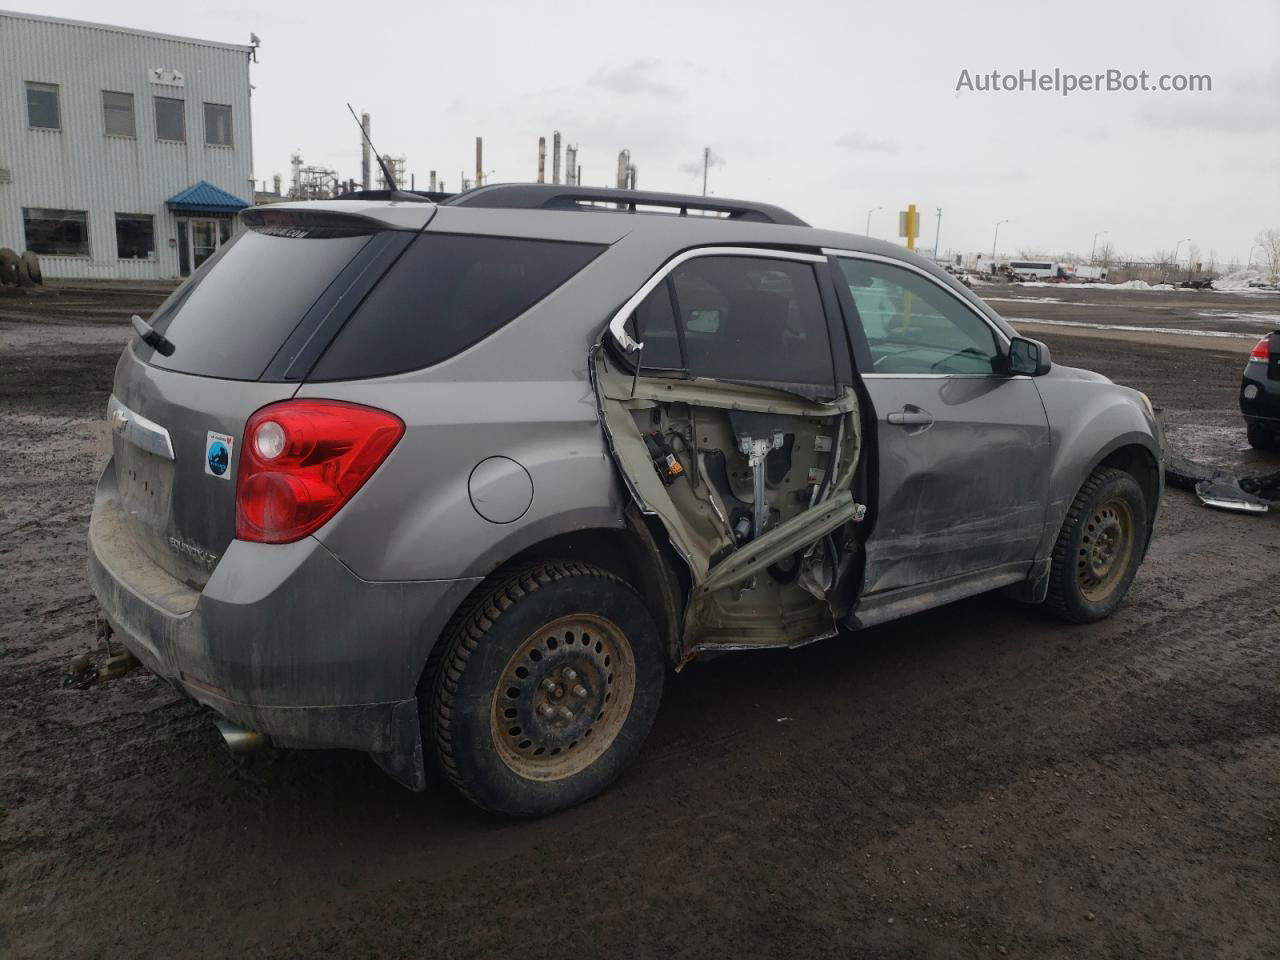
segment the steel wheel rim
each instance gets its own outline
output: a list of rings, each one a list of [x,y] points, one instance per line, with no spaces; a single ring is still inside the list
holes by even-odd
[[[1134,547],[1133,543],[1135,526],[1132,509],[1126,501],[1118,497],[1109,499],[1098,506],[1085,524],[1077,556],[1077,579],[1082,595],[1091,602],[1102,602],[1110,596],[1125,576]]]
[[[580,613],[563,616],[540,627],[519,646],[503,670],[492,700],[491,731],[497,753],[510,771],[528,780],[551,781],[574,776],[587,768],[609,749],[624,725],[634,698],[636,673],[632,650],[620,628],[608,619],[593,614]]]

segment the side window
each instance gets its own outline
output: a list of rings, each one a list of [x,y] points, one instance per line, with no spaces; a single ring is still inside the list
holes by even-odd
[[[498,237],[425,233],[416,238],[353,314],[312,370],[312,379],[325,380],[373,377],[420,369],[439,363],[493,334],[563,285],[606,248],[593,244]]]
[[[661,370],[683,369],[684,365],[668,279],[663,281],[638,306],[626,323],[626,329],[636,341],[644,343],[640,361],[643,368]]]
[[[878,261],[842,257],[839,262],[868,342],[876,373],[931,374],[989,374],[995,371],[1000,350],[992,327],[945,289],[915,272]]]
[[[759,382],[797,383],[835,387],[830,339],[813,268],[808,263],[760,257],[717,256],[695,258],[677,267],[670,276],[685,344],[687,369],[692,376]]]

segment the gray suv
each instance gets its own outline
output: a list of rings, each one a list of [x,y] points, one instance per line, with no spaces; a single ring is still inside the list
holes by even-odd
[[[228,741],[254,733],[281,746],[362,749],[405,786],[421,791],[433,766],[477,805],[509,815],[543,815],[596,795],[634,759],[654,720],[667,671],[711,652],[800,646],[996,588],[1078,623],[1109,616],[1126,593],[1146,550],[1162,494],[1162,441],[1147,397],[1093,373],[1051,364],[1046,346],[1020,336],[973,293],[931,263],[889,243],[813,228],[776,206],[705,198],[544,185],[494,185],[436,203],[412,195],[277,205],[243,212],[241,232],[144,322],[118,362],[109,410],[114,452],[99,481],[90,530],[89,576],[109,627],[147,667],[220,715]]]

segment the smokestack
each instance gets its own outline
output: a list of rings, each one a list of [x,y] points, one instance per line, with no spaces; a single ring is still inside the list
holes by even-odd
[[[633,164],[628,164],[628,189],[634,190],[637,189],[637,167]]]
[[[552,173],[552,184],[560,184],[561,152],[561,135],[558,130],[553,132]]]
[[[577,147],[567,145],[565,149],[565,183],[569,185],[576,185],[576,163]]]
[[[545,183],[546,140],[546,137],[539,137],[538,148],[537,183]]]
[[[371,135],[371,121],[370,116],[367,112],[361,114],[361,125],[364,131],[364,137],[362,137],[362,162],[361,166],[362,180],[362,190],[369,190],[371,186],[371,160],[369,144],[369,139]]]
[[[277,195],[280,194],[281,190],[282,179],[280,174],[275,174],[272,181],[273,185],[273,190]]]
[[[630,164],[630,155],[628,149],[623,149],[618,156],[616,183],[617,189],[626,189]]]
[[[433,192],[437,191],[437,174],[436,170],[431,170],[429,174],[429,190]]]
[[[476,136],[476,157],[475,161],[476,167],[475,186],[478,188],[482,186],[484,177],[482,153],[483,149],[482,144],[482,137]]]

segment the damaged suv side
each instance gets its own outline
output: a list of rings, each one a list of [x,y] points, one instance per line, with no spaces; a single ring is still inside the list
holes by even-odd
[[[405,785],[422,790],[430,754],[456,788],[488,810],[517,815],[547,814],[598,794],[633,760],[655,719],[666,673],[705,652],[797,646],[996,588],[1079,623],[1109,615],[1123,599],[1146,550],[1162,492],[1162,441],[1147,399],[1096,374],[1052,364],[1045,345],[1021,338],[980,299],[932,264],[886,243],[814,228],[768,204],[576,187],[516,185],[482,188],[438,204],[367,199],[276,206],[244,217],[248,234],[173,296],[120,359],[112,402],[114,456],[100,482],[91,531],[90,577],[109,624],[145,664],[232,724],[288,746],[363,748]],[[207,348],[222,323],[254,325],[225,356]],[[232,270],[237,261],[273,267],[250,296]],[[246,299],[219,321],[222,297]],[[277,294],[299,277],[307,289]]]

